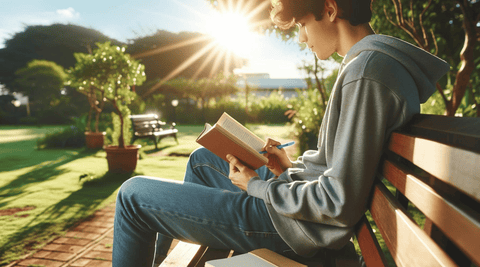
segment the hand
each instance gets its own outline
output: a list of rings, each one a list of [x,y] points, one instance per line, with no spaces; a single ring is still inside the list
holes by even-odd
[[[283,148],[279,150],[276,146],[280,145],[281,143],[275,140],[268,138],[263,150],[267,151],[267,154],[263,155],[268,158],[267,168],[273,173],[278,176],[284,172],[288,168],[292,167],[291,161]]]
[[[233,182],[231,183],[235,185],[238,187],[242,190],[246,191],[249,180],[254,177],[258,176],[258,175],[255,171],[244,165],[237,158],[230,154],[229,153],[226,157],[229,162],[230,170],[229,175],[229,179]]]

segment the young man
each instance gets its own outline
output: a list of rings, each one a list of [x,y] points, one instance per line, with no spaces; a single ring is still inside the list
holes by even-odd
[[[195,151],[190,157],[183,184],[147,177],[134,177],[123,184],[117,197],[113,253],[113,266],[144,266],[152,264],[156,241],[156,259],[162,259],[165,255],[172,238],[243,252],[259,248],[267,248],[285,255],[299,255],[308,257],[327,249],[340,249],[348,243],[353,234],[353,228],[365,211],[369,195],[383,148],[391,132],[407,123],[413,115],[420,112],[420,103],[425,102],[434,91],[437,80],[450,69],[445,62],[426,52],[398,39],[374,34],[368,23],[371,16],[369,0],[277,0],[272,11],[272,19],[281,29],[299,25],[299,41],[307,44],[316,54],[319,59],[326,59],[335,52],[344,57],[336,82],[332,91],[319,134],[318,150],[307,151],[293,163],[283,150],[276,149],[277,142],[268,138],[265,148],[269,161],[266,167],[255,170],[249,169],[231,155],[228,164],[203,148]]]

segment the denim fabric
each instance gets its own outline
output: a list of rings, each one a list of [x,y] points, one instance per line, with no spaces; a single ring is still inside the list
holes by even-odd
[[[241,253],[260,248],[267,248],[282,254],[290,254],[291,250],[277,233],[272,223],[263,200],[250,196],[232,184],[228,178],[229,164],[204,148],[200,148],[193,152],[189,159],[183,183],[152,177],[134,177],[126,181],[121,187],[117,197],[114,227],[113,266],[151,266],[156,253],[159,260],[165,256],[171,243],[172,239],[176,239],[201,244],[220,249],[233,249]],[[264,181],[274,176],[265,166],[256,171]]]

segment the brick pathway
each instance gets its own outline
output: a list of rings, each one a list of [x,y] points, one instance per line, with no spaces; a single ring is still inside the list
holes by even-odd
[[[112,266],[112,261],[113,227],[115,204],[113,203],[96,212],[93,217],[78,224],[68,231],[65,236],[57,238],[33,254],[24,259],[12,263],[7,266],[33,266],[56,267],[65,267],[69,266],[76,267],[94,267]]]

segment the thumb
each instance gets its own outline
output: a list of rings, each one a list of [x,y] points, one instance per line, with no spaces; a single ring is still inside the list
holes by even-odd
[[[244,166],[237,158],[230,154],[227,154],[226,157],[230,164],[232,164],[234,166],[238,169],[243,168]]]

